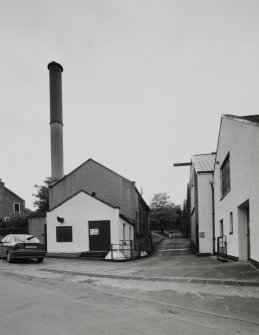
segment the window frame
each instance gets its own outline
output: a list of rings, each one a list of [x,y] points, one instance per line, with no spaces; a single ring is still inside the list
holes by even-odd
[[[222,218],[220,221],[219,219],[219,237],[220,237],[224,236],[224,222]]]
[[[18,202],[14,202],[14,213],[18,214],[21,213],[21,204]],[[16,211],[16,205],[18,205],[19,209],[20,210]]]
[[[231,188],[230,175],[230,153],[229,151],[220,167],[220,177],[221,195],[221,199],[223,199],[228,192],[229,192]]]
[[[229,226],[230,229],[229,234],[233,234],[233,212],[230,212],[229,216],[230,214],[230,228]]]
[[[127,224],[123,223],[123,239],[125,242],[126,238],[126,225]]]
[[[69,243],[73,242],[73,227],[71,226],[56,226],[56,243]],[[63,230],[62,235],[60,235],[61,233],[61,229],[66,230],[65,235]],[[68,235],[69,234],[71,235]]]

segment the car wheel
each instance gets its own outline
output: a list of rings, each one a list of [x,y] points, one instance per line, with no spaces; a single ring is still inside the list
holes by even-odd
[[[7,262],[10,263],[11,263],[12,259],[11,254],[8,252],[6,256]]]
[[[37,263],[42,263],[44,258],[37,258]]]

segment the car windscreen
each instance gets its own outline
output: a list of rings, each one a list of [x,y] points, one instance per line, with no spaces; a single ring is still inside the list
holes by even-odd
[[[20,236],[14,236],[14,240],[16,243],[19,242],[29,243],[30,242],[35,243],[39,243],[38,237],[37,239],[35,236],[27,235],[22,235]]]

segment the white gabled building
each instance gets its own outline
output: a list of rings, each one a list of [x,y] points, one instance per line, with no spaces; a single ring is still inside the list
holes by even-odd
[[[213,171],[215,156],[214,152],[213,154],[204,154],[194,155],[192,158],[190,173],[190,181],[189,185],[190,199],[190,230],[191,240],[196,250],[197,254],[212,254],[213,252],[213,211]]]
[[[151,250],[150,226],[149,221],[149,208],[142,196],[137,189],[134,181],[129,180],[101,164],[90,158],[68,174],[64,176],[63,147],[63,123],[62,100],[62,77],[63,67],[55,62],[48,63],[50,86],[50,117],[51,161],[51,177],[52,183],[49,190],[49,209],[46,220],[48,253],[82,253],[103,252],[107,254],[115,250],[123,251],[123,255],[129,257],[124,253],[127,244],[130,248],[130,257],[132,257],[132,249],[135,248],[138,252]]]
[[[110,244],[117,244],[123,240],[134,240],[134,224],[120,214],[120,209],[109,204],[82,190],[81,190],[47,213],[48,231],[48,251],[54,253],[73,253],[91,250],[93,251],[110,250]]]
[[[216,237],[225,236],[226,242],[226,256],[233,259],[243,261],[251,260],[255,265],[259,266],[259,161],[259,115],[246,116],[222,115],[218,141],[214,172],[215,206],[215,233]]]
[[[198,254],[215,253],[223,257],[238,261],[250,261],[259,269],[259,150],[259,115],[238,116],[232,115],[222,115],[218,139],[216,155],[195,155],[190,163],[179,163],[174,166],[191,166],[191,177],[188,186],[188,192],[190,220],[190,236]]]

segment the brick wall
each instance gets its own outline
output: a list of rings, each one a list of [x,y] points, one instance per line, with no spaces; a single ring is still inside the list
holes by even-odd
[[[3,182],[0,182],[0,217],[3,221],[6,217],[10,217],[10,218],[16,215],[16,213],[14,213],[14,204],[15,202],[20,204],[20,214],[24,214],[25,210],[25,201],[7,188],[5,187]]]
[[[36,217],[34,218],[29,218],[28,227],[29,234],[36,236],[40,241],[42,243],[46,244],[46,238],[45,233],[44,226],[46,223],[46,217]]]
[[[136,192],[137,197],[139,205],[138,207],[139,209],[139,231],[136,233],[143,235],[149,235],[150,233],[150,221],[149,208],[145,203],[139,194]]]
[[[135,183],[126,179],[121,176],[98,163],[90,159],[68,175],[50,189],[50,202],[49,200],[50,210],[52,209],[76,193],[80,190],[84,190],[89,193],[96,192],[96,197],[114,206],[120,207],[120,212],[134,221],[136,218],[135,191]]]

